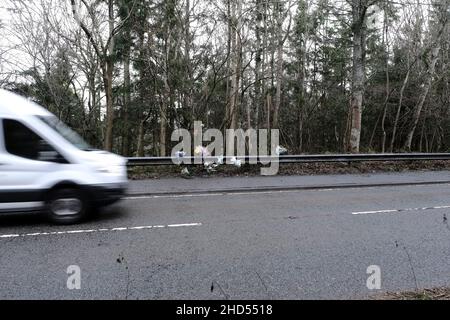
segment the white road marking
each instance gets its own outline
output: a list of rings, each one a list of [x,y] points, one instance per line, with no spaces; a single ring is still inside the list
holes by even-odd
[[[370,211],[356,212],[352,212],[353,215],[361,215],[368,214],[383,213],[387,213],[398,212],[398,210],[379,210],[377,211]]]
[[[159,225],[139,226],[133,227],[119,227],[111,228],[91,229],[85,230],[79,229],[81,230],[74,230],[51,232],[38,232],[34,233],[14,234],[8,234],[0,235],[0,239],[14,238],[23,237],[30,237],[41,236],[56,235],[79,234],[93,233],[98,232],[116,232],[120,231],[143,230],[162,228],[189,227],[201,226],[203,223],[187,223],[185,224],[181,224]]]
[[[8,235],[4,235],[0,236],[0,238],[11,238],[18,237],[21,235],[17,234],[12,234]]]
[[[413,211],[420,211],[431,210],[446,209],[450,209],[450,206],[434,206],[436,207],[432,207],[412,208],[396,209],[384,210],[368,211],[356,212],[352,212],[352,215],[361,215],[374,214],[391,213],[395,213]]]
[[[191,224],[175,224],[169,225],[166,227],[184,227],[195,226],[198,224],[194,223],[189,223]]]

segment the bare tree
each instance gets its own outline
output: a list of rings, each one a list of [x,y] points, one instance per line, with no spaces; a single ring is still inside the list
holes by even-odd
[[[367,11],[371,3],[367,0],[351,0],[352,20],[353,43],[352,72],[352,87],[350,109],[350,121],[351,125],[350,130],[350,138],[348,147],[348,151],[355,153],[359,153],[360,148],[361,124],[365,78],[366,34],[366,19]]]
[[[116,26],[116,18],[113,0],[107,0],[107,23],[108,27],[106,39],[105,40],[99,27],[97,6],[100,4],[96,1],[90,4],[85,0],[80,0],[84,7],[87,14],[91,21],[91,28],[86,24],[80,15],[78,6],[75,0],[70,0],[73,16],[76,21],[85,34],[94,49],[99,61],[106,97],[106,130],[104,142],[104,148],[110,152],[113,147],[113,130],[114,116],[113,93],[114,52],[115,46],[115,39],[118,33],[123,26],[123,23]]]
[[[423,81],[420,94],[413,114],[412,125],[409,131],[403,147],[407,151],[411,151],[412,140],[426,99],[430,90],[433,80],[435,74],[436,64],[439,57],[439,52],[441,48],[441,41],[442,35],[448,32],[448,18],[449,13],[448,10],[450,2],[449,0],[441,0],[436,2],[437,8],[437,21],[435,26],[432,26],[432,33],[431,37],[432,45],[424,54],[424,61],[427,67],[425,74],[423,77]]]

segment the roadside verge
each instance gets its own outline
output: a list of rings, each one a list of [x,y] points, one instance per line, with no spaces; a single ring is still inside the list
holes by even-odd
[[[450,184],[450,171],[438,171],[426,172],[420,171],[418,172],[390,173],[358,174],[328,175],[304,176],[273,176],[265,177],[261,176],[239,177],[195,177],[191,179],[175,178],[166,178],[146,180],[131,181],[129,187],[128,194],[132,196],[147,195],[173,195],[196,194],[228,193],[263,192],[276,191],[351,188],[383,187],[394,186]]]

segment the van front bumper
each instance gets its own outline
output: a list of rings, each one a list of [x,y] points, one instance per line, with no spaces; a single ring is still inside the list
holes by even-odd
[[[91,200],[95,205],[102,206],[106,206],[114,203],[122,199],[126,194],[127,188],[127,184],[107,184],[103,185],[98,185],[89,187],[90,191],[90,196]]]

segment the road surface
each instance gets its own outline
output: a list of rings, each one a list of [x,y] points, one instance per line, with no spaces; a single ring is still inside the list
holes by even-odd
[[[199,178],[190,180],[174,179],[132,182],[127,199],[102,211],[93,219],[75,226],[52,226],[36,215],[0,215],[0,299],[353,299],[366,298],[379,292],[450,285],[450,171],[393,174],[322,176],[313,177]],[[366,285],[368,266],[379,266],[381,271],[381,290],[369,290]],[[67,267],[77,265],[81,273],[81,289],[69,290]]]

